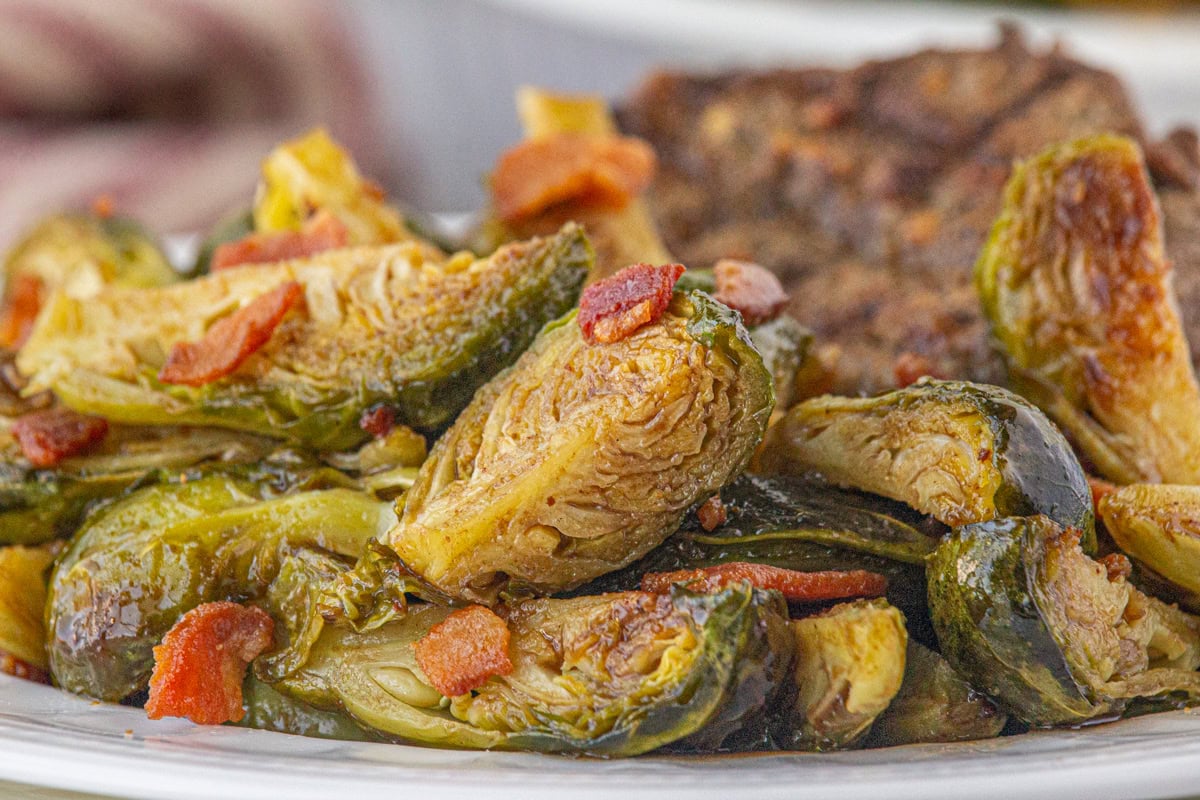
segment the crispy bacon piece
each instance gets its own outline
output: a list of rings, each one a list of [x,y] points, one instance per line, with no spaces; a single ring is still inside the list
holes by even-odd
[[[747,325],[756,325],[771,320],[779,314],[788,301],[788,297],[779,280],[772,272],[761,266],[752,262],[723,258],[714,265],[715,291],[716,299],[741,313]]]
[[[1124,554],[1114,552],[1106,555],[1097,560],[1106,568],[1108,580],[1112,582],[1119,580],[1126,580],[1132,575],[1132,565],[1129,559]]]
[[[91,208],[93,214],[102,219],[109,219],[113,217],[115,213],[116,204],[114,198],[109,194],[101,194],[92,199]]]
[[[679,264],[656,266],[640,263],[625,268],[613,275],[586,287],[581,297],[577,320],[586,341],[593,343],[612,343],[622,340],[643,326],[657,322],[670,303],[674,286],[686,268]]]
[[[713,531],[727,520],[727,510],[718,494],[711,497],[697,509],[697,516],[702,527],[707,531]]]
[[[362,429],[378,439],[386,438],[396,426],[395,410],[389,406],[381,405],[364,412],[360,418],[359,424]]]
[[[649,573],[642,577],[641,587],[643,591],[662,593],[667,592],[672,584],[685,583],[689,589],[706,593],[718,591],[732,584],[747,580],[757,588],[779,590],[788,600],[800,602],[816,602],[861,597],[875,597],[883,595],[887,588],[886,578],[878,574],[860,570],[842,572],[836,571],[800,572],[762,564],[732,562],[704,568],[661,573]]]
[[[505,621],[487,608],[478,604],[455,611],[434,627],[420,640],[414,644],[416,661],[434,688],[449,698],[461,695],[479,687],[493,675],[506,675],[512,672],[513,666],[508,651],[511,634]]]
[[[905,350],[897,359],[893,367],[893,374],[897,387],[902,388],[912,385],[923,377],[944,378],[938,372],[933,362],[925,356]]]
[[[51,408],[24,414],[13,423],[11,433],[21,448],[22,452],[32,465],[40,468],[53,467],[66,458],[83,452],[106,436],[108,429],[108,422],[101,418],[83,415],[65,408]]]
[[[201,386],[231,374],[253,354],[268,342],[276,328],[290,309],[300,300],[304,290],[298,282],[290,281],[258,297],[242,308],[212,325],[199,341],[178,343],[174,345],[157,378],[164,383]]]
[[[337,217],[325,210],[320,210],[308,220],[302,231],[285,231],[266,233],[253,233],[241,239],[219,245],[213,252],[210,268],[214,272],[242,265],[273,262],[310,256],[323,251],[348,246],[349,231]]]
[[[17,274],[12,279],[12,283],[5,295],[2,309],[0,309],[0,346],[12,349],[20,348],[29,336],[41,307],[44,285],[41,279],[35,276],[26,274]]]
[[[497,163],[491,182],[496,211],[501,220],[512,223],[527,219],[558,203],[573,201],[593,207],[622,208],[649,186],[657,166],[653,149],[641,139],[612,135],[591,135],[576,133],[560,133],[522,142],[503,154]]]
[[[155,662],[145,709],[149,718],[158,719],[168,716],[185,717],[198,724],[216,724],[241,720],[244,715],[242,685],[247,665],[273,644],[274,621],[263,609],[227,602],[213,602],[201,605],[185,614],[153,650]]]
[[[50,679],[47,672],[0,649],[0,674],[5,674],[22,679],[45,684],[50,684]]]
[[[1093,502],[1094,512],[1099,516],[1100,505],[1103,498],[1115,492],[1119,487],[1116,485],[1100,478],[1088,475],[1087,479],[1092,496]]]

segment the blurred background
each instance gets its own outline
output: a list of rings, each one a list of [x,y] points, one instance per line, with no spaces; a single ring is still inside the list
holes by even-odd
[[[401,201],[429,211],[470,211],[484,202],[480,180],[499,152],[519,137],[511,96],[518,85],[530,83],[621,98],[657,65],[705,70],[736,65],[851,65],[866,58],[895,56],[925,45],[982,46],[995,42],[997,19],[1019,20],[1030,41],[1048,46],[1056,41],[1086,61],[1114,70],[1127,84],[1152,134],[1177,123],[1200,123],[1200,7],[1186,3],[1030,4],[867,2],[795,0],[254,0],[0,0],[0,246],[6,246],[30,222],[51,211],[84,206],[100,194],[159,231],[196,231],[251,197],[260,159],[273,143],[320,123],[348,145],[364,169]]]

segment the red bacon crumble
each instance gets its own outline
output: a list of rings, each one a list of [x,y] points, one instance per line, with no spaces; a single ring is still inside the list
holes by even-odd
[[[1114,582],[1118,580],[1126,580],[1132,575],[1132,564],[1128,558],[1122,554],[1114,552],[1106,555],[1097,560],[1105,567],[1109,581]]]
[[[702,527],[707,531],[713,531],[727,520],[727,512],[719,494],[711,497],[697,509],[697,516]]]
[[[718,591],[736,583],[747,581],[757,588],[780,591],[788,600],[800,602],[817,602],[862,597],[881,597],[887,590],[887,581],[884,576],[862,570],[846,571],[801,572],[762,564],[733,562],[699,569],[647,574],[642,579],[641,590],[664,594],[673,584],[682,583],[692,590],[708,593]]]
[[[109,219],[114,216],[116,204],[112,195],[106,194],[101,194],[92,199],[91,206],[92,213],[96,216],[102,219]]]
[[[761,266],[752,262],[724,258],[714,265],[715,299],[740,312],[747,325],[757,325],[775,318],[787,303],[788,297],[779,280],[772,272]]]
[[[198,724],[217,724],[241,720],[244,715],[242,685],[247,666],[273,643],[274,622],[264,610],[231,602],[214,602],[201,605],[184,615],[153,650],[155,662],[146,709],[149,719],[159,719],[166,716],[185,717]]]
[[[505,621],[490,610],[480,605],[473,605],[455,611],[434,627],[421,639],[414,644],[417,663],[434,688],[446,697],[462,695],[481,686],[492,676],[511,674],[513,667],[508,651],[511,634]]]
[[[108,431],[108,422],[101,418],[83,415],[65,408],[53,408],[31,412],[20,417],[13,423],[11,432],[28,461],[36,467],[43,468],[56,466],[64,459],[83,452],[104,438]]]
[[[50,684],[50,679],[48,673],[42,669],[12,655],[6,651],[0,650],[0,674],[5,674],[22,679],[45,684]]]
[[[905,351],[899,355],[893,367],[893,374],[897,387],[904,388],[913,384],[924,377],[942,378],[932,361],[927,357],[909,351]]]
[[[560,133],[525,141],[505,152],[498,161],[491,179],[491,187],[497,214],[501,220],[512,223],[527,219],[556,204],[569,201],[600,207],[622,208],[648,187],[654,176],[656,160],[652,147],[640,139],[613,135],[591,135],[576,133]]]
[[[396,424],[395,411],[390,407],[381,405],[364,412],[360,418],[359,423],[360,428],[378,439],[386,438],[393,430]]]
[[[685,270],[681,264],[655,266],[639,262],[586,287],[581,297],[577,319],[586,342],[610,344],[622,340],[643,326],[654,323],[660,318],[670,303],[674,286]]]
[[[275,262],[310,256],[323,251],[348,246],[349,232],[343,223],[330,212],[323,210],[310,217],[302,231],[285,231],[266,233],[253,233],[237,241],[221,244],[214,250],[209,269],[214,272],[243,265]]]
[[[31,332],[41,307],[44,285],[38,277],[26,274],[19,274],[13,277],[11,285],[5,295],[2,309],[0,309],[0,346],[16,349],[21,347]]]
[[[1087,479],[1091,493],[1093,502],[1094,512],[1099,515],[1102,501],[1108,496],[1117,491],[1119,487],[1111,482],[1089,475]]]
[[[158,379],[164,383],[198,387],[212,382],[230,374],[267,343],[286,314],[300,299],[303,293],[301,285],[294,281],[289,281],[258,297],[242,308],[212,325],[199,341],[178,343],[174,345],[165,364],[158,374]]]

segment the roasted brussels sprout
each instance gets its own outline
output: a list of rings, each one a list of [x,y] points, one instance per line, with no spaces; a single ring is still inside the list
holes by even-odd
[[[450,596],[492,604],[501,589],[533,589],[546,594],[571,588],[638,559],[677,528],[689,507],[711,495],[741,470],[759,442],[773,406],[771,378],[735,314],[706,295],[676,293],[664,317],[613,344],[588,344],[572,315],[546,328],[515,366],[485,386],[434,449],[406,498],[400,522],[387,539],[409,568]]]
[[[1008,364],[1012,386],[1050,413],[1104,476],[1119,482],[1200,483],[1200,396],[1171,281],[1171,265],[1164,252],[1160,214],[1139,149],[1132,140],[1115,136],[1099,136],[1054,147],[1016,167],[1005,191],[1005,204],[976,266],[977,285],[997,343]]]
[[[907,634],[901,613],[881,599],[842,604],[819,614],[792,621],[791,626],[797,645],[795,672],[797,691],[793,714],[787,721],[790,730],[781,743],[788,749],[819,750],[843,749],[854,744],[868,731],[872,723],[887,707],[900,689],[905,669]]]
[[[426,263],[414,244],[335,250],[303,260],[223,271],[176,287],[142,291],[106,290],[85,304],[58,294],[44,313],[18,359],[18,366],[31,380],[30,390],[51,388],[67,406],[113,420],[143,424],[198,424],[237,429],[294,440],[321,449],[343,449],[367,438],[359,423],[363,412],[380,402],[394,407],[398,422],[430,430],[444,426],[468,403],[475,389],[526,349],[544,323],[561,315],[576,302],[592,253],[580,228],[570,225],[551,238],[510,245],[482,262],[461,254],[441,263]],[[199,387],[163,384],[156,376],[173,344],[196,341],[217,319],[293,281],[304,289],[303,308],[287,315],[266,344],[230,375]]]
[[[153,665],[152,648],[182,615],[201,603],[217,600],[258,601],[267,605],[289,633],[289,657],[302,657],[305,648],[296,641],[319,633],[319,616],[312,611],[322,585],[351,565],[372,538],[382,534],[395,519],[388,504],[353,490],[335,489],[302,492],[265,500],[263,487],[243,479],[212,474],[193,481],[144,488],[94,513],[72,541],[52,575],[47,611],[52,674],[59,685],[71,691],[106,700],[119,700],[146,686]]]
[[[765,472],[818,473],[834,483],[898,499],[952,527],[1011,515],[1044,514],[1060,524],[1083,529],[1089,550],[1095,545],[1091,494],[1083,470],[1064,438],[1040,411],[1019,397],[998,387],[926,379],[906,388],[868,398],[818,397],[795,406],[769,431],[758,465]]]
[[[1023,722],[1037,726],[1073,724],[1120,713],[1128,699],[1179,694],[1188,699],[1200,699],[1200,621],[1136,590],[1120,575],[1110,576],[1105,566],[1087,557],[1080,549],[1078,530],[1064,530],[1045,516],[1003,519],[965,526],[955,531],[930,557],[928,564],[930,610],[943,653],[957,672]]]
[[[243,687],[243,699],[246,715],[238,722],[239,726],[312,737],[342,740],[370,740],[377,739],[358,725],[345,712],[316,708],[279,692],[250,673],[246,678]]]
[[[1098,506],[1098,512],[1106,530],[1119,548],[1140,564],[1139,577],[1160,594],[1178,602],[1193,611],[1200,611],[1200,487],[1154,484],[1126,486],[1102,497]]]
[[[697,595],[678,588],[663,595],[635,592],[566,599],[523,600],[501,609],[511,631],[509,650],[514,669],[509,675],[494,675],[476,690],[449,699],[433,688],[416,661],[413,645],[449,615],[450,609],[431,605],[413,608],[407,616],[365,634],[327,625],[304,667],[277,685],[283,691],[318,706],[343,708],[364,725],[404,741],[468,748],[518,749],[614,756],[639,754],[672,743],[693,747],[715,747],[747,724],[760,724],[763,710],[787,681],[794,646],[779,597],[741,584],[711,595]]]
[[[39,547],[9,546],[0,548],[0,673],[5,671],[5,661],[15,659],[22,665],[28,677],[44,676],[48,668],[44,616],[47,574],[56,552],[54,548],[45,546]]]
[[[885,711],[876,719],[864,744],[867,748],[919,743],[951,742],[990,738],[1000,735],[1008,717],[961,678],[941,655],[910,639],[906,656],[904,679],[899,692]]]

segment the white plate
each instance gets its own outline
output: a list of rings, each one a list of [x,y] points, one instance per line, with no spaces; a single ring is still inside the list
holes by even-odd
[[[298,800],[428,798],[432,800],[574,800],[618,797],[622,800],[765,800],[802,797],[811,800],[979,800],[1053,796],[1059,800],[1163,800],[1200,791],[1200,715],[1175,711],[1076,731],[1057,731],[954,745],[906,747],[837,754],[794,754],[729,757],[649,757],[608,761],[527,754],[450,751],[386,744],[334,742],[228,727],[201,727],[181,720],[149,721],[140,710],[90,702],[47,687],[0,675],[0,779],[135,798],[203,799],[244,797]]]

